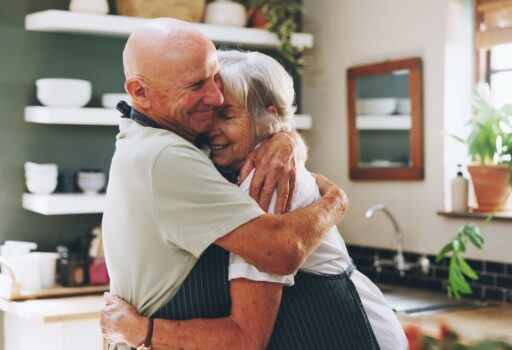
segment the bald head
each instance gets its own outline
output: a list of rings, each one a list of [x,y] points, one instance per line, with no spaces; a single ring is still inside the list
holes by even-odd
[[[211,50],[215,50],[213,43],[189,23],[175,19],[167,18],[150,19],[135,30],[129,37],[123,52],[123,62],[125,75],[127,80],[137,77],[152,80],[158,79],[163,74],[186,69],[187,61],[187,57],[197,54],[198,51],[203,52]]]
[[[163,18],[147,21],[130,35],[123,53],[123,60],[126,78],[125,89],[131,98],[133,108],[156,122],[160,126],[168,129],[193,142],[198,135],[207,131],[212,126],[214,109],[222,105],[223,97],[218,77],[219,65],[216,49],[212,42],[191,25],[179,20]]]

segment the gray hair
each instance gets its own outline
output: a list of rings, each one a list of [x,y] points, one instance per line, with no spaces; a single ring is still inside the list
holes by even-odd
[[[256,142],[258,142],[278,132],[288,132],[292,130],[292,119],[296,109],[294,103],[295,95],[293,80],[280,63],[269,56],[258,52],[245,52],[234,50],[218,51],[220,66],[220,76],[223,83],[224,93],[233,96],[235,100],[244,105],[254,121]],[[274,106],[277,110],[277,116],[267,110],[269,106]]]

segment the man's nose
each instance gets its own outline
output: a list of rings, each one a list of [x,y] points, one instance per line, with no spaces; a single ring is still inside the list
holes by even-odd
[[[207,93],[203,100],[204,103],[211,106],[217,106],[217,107],[222,105],[224,100],[222,92],[219,85],[218,85],[216,81],[214,81],[210,84],[209,84]]]

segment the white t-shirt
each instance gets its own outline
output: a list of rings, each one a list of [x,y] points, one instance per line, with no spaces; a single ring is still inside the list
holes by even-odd
[[[355,270],[351,276],[353,282],[357,290],[381,350],[404,350],[408,348],[408,343],[401,325],[393,311],[388,305],[378,287],[359,271]],[[332,226],[319,246],[306,260],[299,269],[310,273],[334,275],[342,273],[352,262],[343,240],[336,227]],[[285,276],[274,275],[260,271],[254,266],[246,262],[243,258],[231,253],[230,256],[229,279],[246,278],[251,280],[280,283],[289,286],[294,284],[294,274]],[[315,178],[306,170],[304,162],[298,162],[296,184],[291,209],[292,210],[304,207],[321,198]],[[254,171],[240,186],[247,194]],[[274,212],[276,197],[276,193],[274,193],[268,212]]]
[[[111,165],[102,225],[105,256],[111,280],[111,291],[135,306],[143,316],[151,315],[167,303],[181,286],[204,250],[216,240],[264,213],[248,195],[222,177],[205,154],[189,142],[170,131],[142,126],[131,120],[123,118],[120,122],[120,131],[117,137],[116,148]]]

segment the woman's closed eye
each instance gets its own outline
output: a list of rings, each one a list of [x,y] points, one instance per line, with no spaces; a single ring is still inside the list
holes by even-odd
[[[238,118],[238,116],[231,114],[221,114],[220,117],[225,120],[230,120]]]

